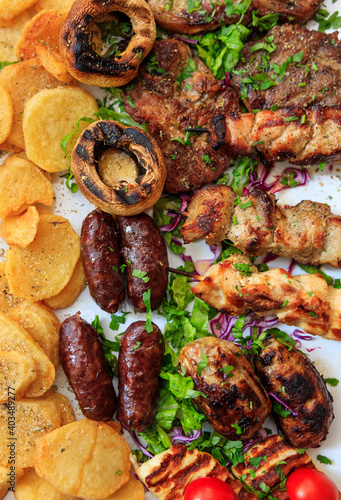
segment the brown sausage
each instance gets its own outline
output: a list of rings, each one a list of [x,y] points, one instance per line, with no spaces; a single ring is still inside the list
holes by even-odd
[[[91,296],[102,309],[110,313],[115,313],[125,296],[124,279],[120,269],[122,263],[120,252],[119,237],[115,222],[111,215],[97,209],[92,212],[84,219],[81,232],[81,247],[84,267],[86,278]]]
[[[126,265],[127,277],[127,294],[135,309],[140,312],[146,312],[146,306],[143,300],[143,294],[151,288],[151,309],[154,310],[160,306],[164,298],[166,292],[168,281],[168,260],[166,244],[162,235],[152,218],[143,212],[142,214],[130,217],[119,217],[118,224],[122,241],[122,247],[121,252]],[[139,272],[145,273],[142,278],[134,275]]]
[[[289,348],[272,336],[264,342],[265,349],[260,353],[256,363],[256,372],[267,391],[272,393],[286,404],[294,413],[288,412],[287,416],[274,413],[275,418],[285,437],[291,445],[300,448],[315,447],[327,434],[334,417],[333,410],[332,398],[322,377],[318,372],[308,357],[295,348]]]
[[[152,322],[153,328],[151,333],[146,333],[144,321],[138,321],[130,325],[122,338],[119,354],[118,368],[119,372],[119,390],[118,401],[119,413],[123,423],[130,429],[140,432],[153,423],[156,412],[159,393],[159,379],[165,347],[163,337],[158,327]]]
[[[111,420],[116,406],[116,397],[108,369],[107,368],[101,343],[97,331],[88,323],[81,318],[79,312],[68,318],[62,323],[60,333],[60,356],[61,364],[79,403],[81,409],[83,413],[87,418],[100,421]]]

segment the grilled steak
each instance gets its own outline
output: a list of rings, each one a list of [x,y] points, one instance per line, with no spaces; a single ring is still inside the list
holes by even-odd
[[[141,65],[139,74],[132,89],[128,87],[124,91],[125,109],[135,120],[141,123],[146,122],[149,131],[157,141],[164,155],[167,168],[167,176],[165,190],[171,193],[185,192],[202,186],[217,179],[229,165],[229,154],[214,151],[207,142],[207,134],[193,134],[189,139],[184,129],[194,127],[207,127],[215,116],[231,111],[239,112],[238,98],[232,89],[223,90],[222,83],[216,80],[200,58],[194,57],[189,46],[177,39],[157,41],[149,58]]]
[[[338,39],[337,31],[331,34],[308,30],[297,25],[287,25],[277,26],[270,30],[265,38],[245,44],[242,53],[242,57],[231,79],[231,83],[243,100],[248,110],[259,110],[270,109],[273,105],[302,108],[309,107],[316,104],[329,107],[341,104],[341,43]],[[264,80],[260,84],[260,75]]]
[[[190,201],[187,211],[188,216],[180,231],[186,244],[203,237],[209,245],[216,244],[226,239],[232,241],[234,245],[249,256],[257,256],[267,252],[294,259],[300,263],[313,265],[330,264],[336,267],[341,267],[341,217],[334,215],[326,204],[305,200],[292,207],[277,207],[275,197],[256,187],[252,187],[248,195],[240,198],[240,203],[236,203],[237,196],[229,186],[214,185],[207,186],[196,192]]]
[[[226,7],[226,3],[215,0],[199,0],[190,3],[188,0],[180,0],[176,1],[168,0],[148,0],[149,5],[159,25],[171,31],[182,33],[194,34],[203,31],[211,30],[219,26],[223,20],[226,25],[238,21],[238,16],[230,13]],[[260,17],[270,13],[278,13],[281,21],[289,22],[287,21],[302,22],[309,19],[314,13],[322,2],[322,0],[253,0],[247,12],[243,18],[243,24],[248,25],[252,19],[251,12],[257,10]],[[233,0],[233,4],[237,4],[237,0]]]

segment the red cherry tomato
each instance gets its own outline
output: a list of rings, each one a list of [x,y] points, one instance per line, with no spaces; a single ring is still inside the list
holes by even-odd
[[[193,481],[186,488],[184,500],[237,500],[237,496],[233,489],[226,483],[219,479],[208,477],[200,478]]]
[[[315,469],[302,468],[294,471],[289,477],[286,484],[288,496],[290,500],[339,500],[339,494],[338,489],[334,482],[323,473]]]

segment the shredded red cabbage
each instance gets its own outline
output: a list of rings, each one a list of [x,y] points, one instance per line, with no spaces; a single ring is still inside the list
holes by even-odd
[[[122,428],[128,432],[131,436],[134,442],[142,452],[143,454],[149,458],[153,458],[154,454],[153,456],[140,442],[137,435],[136,435],[135,431],[131,431],[123,422],[120,416],[119,412],[117,412],[116,417],[117,421],[121,424]]]
[[[231,82],[229,77],[229,73],[227,71],[225,74],[225,82],[223,88],[222,86],[223,90],[224,90],[231,86]]]
[[[175,38],[188,43],[194,44],[198,44],[198,40],[194,40],[187,38],[184,37],[177,34],[172,35],[172,38]]]
[[[219,313],[215,318],[210,321],[210,325],[212,333],[218,337],[222,339],[231,341],[237,345],[239,345],[235,340],[232,330],[236,323],[239,318],[230,315],[226,313]],[[278,323],[278,317],[257,317],[255,314],[251,313],[246,318],[243,327],[243,332],[249,327],[252,335],[252,328],[257,326],[258,330],[258,335],[260,335],[264,329],[270,328]],[[250,342],[252,341],[250,338]],[[246,347],[249,348],[250,346]]]
[[[182,217],[182,215],[180,214],[176,214],[169,212],[167,212],[166,216],[173,217],[173,221],[170,223],[166,225],[159,227],[160,232],[170,232],[176,228]],[[189,197],[188,195],[182,194],[180,196],[181,202],[180,209],[179,207],[179,212],[184,212],[187,208]]]
[[[272,261],[276,260],[279,256],[275,254],[271,253],[269,253],[263,258],[262,263],[266,263],[265,264]]]
[[[318,346],[313,348],[308,348],[306,349],[309,353],[312,352],[317,349],[321,349],[322,348]]]
[[[288,269],[288,271],[291,275],[293,270],[296,267],[297,263],[295,260],[296,259],[291,259]]]
[[[181,257],[183,261],[189,261],[193,263],[194,264],[195,272],[199,275],[204,275],[211,266],[221,254],[222,252],[222,247],[221,243],[216,245],[212,245],[211,244],[210,249],[214,256],[210,259],[204,259],[198,260],[194,262],[191,256],[189,256],[181,254],[180,257]]]
[[[282,399],[277,396],[272,392],[268,392],[268,395],[272,397],[282,405],[295,416],[299,415],[297,414],[299,413],[294,412]]]
[[[304,332],[298,329],[295,329],[293,333],[292,331],[291,337],[296,341],[297,339],[300,340],[309,341],[313,340],[314,337],[311,335],[307,334]]]
[[[262,428],[258,430],[259,437],[251,439],[243,444],[243,447],[242,454],[244,454],[254,445],[267,438],[269,436],[264,428]]]
[[[169,435],[173,444],[176,442],[189,443],[200,437],[202,434],[202,429],[200,430],[195,431],[195,430],[191,431],[189,436],[185,435],[182,428],[181,427],[177,427],[177,428],[172,429],[172,431]]]
[[[272,183],[266,183],[268,177],[271,171],[271,167],[266,167],[260,163],[261,171],[255,170],[250,172],[249,179],[250,179],[248,187],[243,187],[243,196],[247,195],[252,187],[257,187],[265,191],[273,194],[288,188],[295,186],[289,185],[293,183],[296,185],[305,185],[310,179],[309,171],[305,168],[300,168],[290,167],[285,169],[281,174],[277,175]]]

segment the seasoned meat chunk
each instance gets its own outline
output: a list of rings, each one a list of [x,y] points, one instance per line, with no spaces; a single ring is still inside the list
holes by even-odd
[[[171,193],[185,192],[200,187],[217,179],[230,164],[229,154],[214,151],[208,143],[206,133],[194,133],[186,134],[185,128],[206,128],[217,114],[224,114],[230,111],[239,112],[240,108],[237,96],[231,88],[224,90],[222,82],[216,80],[200,58],[193,56],[191,49],[184,43],[175,39],[156,41],[150,56],[141,66],[134,86],[125,88],[124,93],[126,111],[138,122],[147,124],[148,130],[157,141],[165,159],[167,170],[165,190]]]

